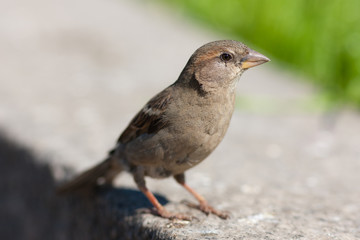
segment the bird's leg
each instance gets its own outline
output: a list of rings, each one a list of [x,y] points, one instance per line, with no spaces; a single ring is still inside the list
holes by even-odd
[[[211,214],[210,213],[214,214],[223,219],[227,219],[229,216],[227,213],[219,211],[215,209],[211,206],[208,203],[205,199],[204,197],[199,194],[193,189],[185,183],[185,176],[183,172],[182,174],[174,175],[175,180],[181,185],[197,199],[199,203],[199,205],[188,204],[189,206],[194,207],[199,209],[203,212],[207,214]]]
[[[163,207],[152,193],[147,189],[143,171],[139,166],[138,168],[134,173],[134,179],[138,187],[148,199],[155,208],[156,214],[164,218],[170,219],[191,220],[191,218],[187,216],[180,214],[174,214],[169,212]]]

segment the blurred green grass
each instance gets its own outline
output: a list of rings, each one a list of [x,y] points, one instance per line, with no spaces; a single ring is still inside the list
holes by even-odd
[[[338,103],[343,101],[350,102],[360,107],[360,0],[333,0],[329,1],[321,0],[198,0],[173,0],[164,2],[182,10],[193,17],[221,31],[231,35],[261,49],[264,54],[268,54],[272,59],[282,63],[282,66],[286,66],[300,74],[304,74],[323,89],[327,97]]]

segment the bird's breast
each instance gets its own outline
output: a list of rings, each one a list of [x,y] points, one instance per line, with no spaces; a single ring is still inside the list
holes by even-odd
[[[164,162],[164,168],[173,174],[181,173],[199,163],[203,160],[216,148],[223,138],[228,128],[229,124],[234,108],[234,98],[228,95],[228,98],[216,99],[202,99],[204,102],[195,102],[190,99],[183,101],[182,110],[178,109],[174,112],[169,113],[166,117],[170,118],[168,121],[172,123],[167,130],[170,137],[166,139],[161,143],[165,149]]]

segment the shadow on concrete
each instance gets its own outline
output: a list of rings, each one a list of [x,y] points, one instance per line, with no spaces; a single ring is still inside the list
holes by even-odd
[[[36,239],[105,239],[142,239],[151,237],[152,233],[144,231],[140,224],[139,210],[151,208],[151,204],[140,191],[122,188],[118,189],[110,187],[97,189],[95,196],[56,196],[55,191],[56,184],[51,170],[45,160],[37,158],[31,151],[9,139],[4,134],[0,134],[0,239],[25,239],[29,240]],[[163,205],[168,202],[162,195],[155,195]]]
[[[135,214],[137,210],[145,208],[148,209],[153,208],[152,204],[148,200],[141,191],[132,189],[125,188],[105,187],[101,187],[96,192],[98,196],[100,196],[117,205],[118,208],[122,209],[126,209],[131,215]],[[154,193],[155,196],[162,205],[166,205],[168,202],[167,198],[161,195]]]

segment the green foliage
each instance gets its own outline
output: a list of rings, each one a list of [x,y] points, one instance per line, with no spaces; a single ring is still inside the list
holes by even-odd
[[[231,34],[264,50],[266,54],[288,65],[299,72],[304,73],[325,89],[330,96],[343,100],[350,101],[360,106],[360,1],[355,0],[226,0],[174,0],[168,2],[190,14],[194,17],[220,30]]]

